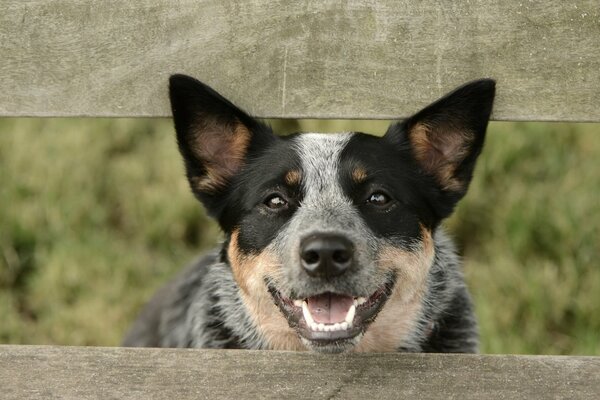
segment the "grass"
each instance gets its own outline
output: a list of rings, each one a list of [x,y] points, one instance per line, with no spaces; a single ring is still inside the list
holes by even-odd
[[[164,282],[202,250],[216,243],[221,235],[188,191],[169,119],[1,119],[0,128],[0,343],[95,345],[117,345],[142,304]],[[600,253],[600,167],[600,141],[598,124],[493,123],[469,193],[446,225],[456,239],[465,258],[465,272],[476,303],[482,334],[482,351],[490,353],[575,354],[600,354],[600,271],[597,260]],[[272,124],[287,130],[343,130],[358,129],[382,133],[386,123],[360,122],[276,121]]]

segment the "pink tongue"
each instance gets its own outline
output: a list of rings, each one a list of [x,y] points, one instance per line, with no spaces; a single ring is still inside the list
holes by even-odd
[[[326,324],[340,323],[344,321],[348,311],[353,303],[353,298],[348,296],[339,295],[331,293],[326,293],[321,295],[310,297],[307,300],[308,308],[313,318],[316,323],[328,323]]]

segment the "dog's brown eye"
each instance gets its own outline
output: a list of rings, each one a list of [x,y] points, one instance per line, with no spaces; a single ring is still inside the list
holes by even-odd
[[[288,203],[287,202],[282,196],[276,194],[272,194],[274,195],[269,196],[264,203],[266,206],[272,209],[280,209],[286,207]]]
[[[388,202],[389,204],[390,199],[387,195],[381,192],[375,192],[370,195],[367,201],[367,203],[378,206],[382,206],[387,204]]]

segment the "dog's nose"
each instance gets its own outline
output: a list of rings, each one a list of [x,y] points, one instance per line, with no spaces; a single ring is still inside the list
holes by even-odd
[[[352,243],[344,237],[336,235],[317,235],[308,237],[301,242],[300,254],[302,267],[308,275],[315,277],[333,277],[341,275],[351,266],[353,257],[354,247]]]

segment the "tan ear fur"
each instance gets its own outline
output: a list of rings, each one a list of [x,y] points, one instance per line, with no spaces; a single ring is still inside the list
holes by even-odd
[[[202,161],[206,171],[203,176],[192,177],[191,182],[195,189],[204,192],[213,192],[224,186],[241,168],[251,139],[251,134],[246,126],[238,122],[232,127],[224,126],[214,121],[209,126],[200,125],[193,128],[195,132],[191,141],[190,146],[195,156]]]
[[[474,140],[474,134],[457,127],[441,129],[435,128],[425,123],[419,122],[410,129],[409,136],[411,142],[414,150],[414,156],[426,172],[434,176],[443,189],[448,190],[457,191],[465,189],[465,183],[455,177],[455,172],[457,168],[469,153],[470,147]]]

